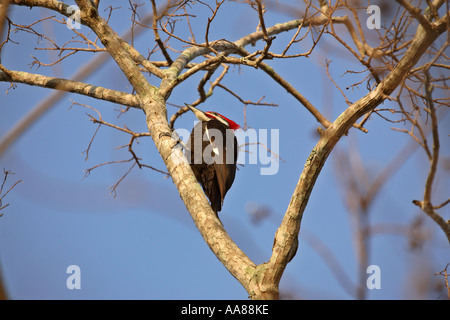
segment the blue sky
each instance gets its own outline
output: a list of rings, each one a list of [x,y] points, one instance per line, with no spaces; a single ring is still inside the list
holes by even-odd
[[[104,120],[140,132],[146,132],[145,115],[139,110],[132,110],[118,117],[119,106],[82,96],[67,94],[0,157],[0,166],[15,173],[7,182],[22,181],[3,201],[11,204],[0,219],[0,265],[11,299],[247,299],[247,293],[219,262],[202,239],[170,179],[152,170],[134,168],[118,187],[114,198],[109,189],[130,167],[129,163],[107,165],[94,170],[85,178],[85,170],[103,162],[130,159],[126,148],[115,149],[129,142],[130,136],[102,126],[94,139],[87,161],[84,153],[97,127],[89,121],[88,113],[95,115],[91,110],[78,106],[71,106],[73,101],[91,106],[100,111]],[[318,124],[306,109],[261,71],[245,67],[232,66],[222,83],[246,99],[278,103],[278,107],[246,106],[247,125],[256,129],[279,129],[281,161],[276,175],[260,175],[261,164],[240,166],[233,186],[228,193],[220,217],[233,240],[256,263],[266,262],[270,256],[273,237],[285,211],[307,157],[317,141],[315,133]],[[336,159],[334,153],[326,163],[313,191],[302,221],[299,250],[293,261],[288,265],[280,285],[281,292],[297,298],[352,299],[335,275],[337,268],[328,266],[317,248],[322,245],[334,255],[353,284],[357,282],[357,268],[350,216],[336,172]],[[381,266],[381,289],[367,292],[370,299],[417,298],[414,277],[425,277],[426,284],[440,280],[431,274],[443,270],[450,257],[448,244],[442,232],[424,215],[423,227],[429,236],[421,249],[410,250],[406,236],[386,234],[371,237],[369,263]],[[330,72],[345,85],[355,83],[355,75],[340,76],[348,69],[361,70],[343,50],[337,50],[337,42],[328,37],[310,58],[267,61],[271,66],[332,120],[346,107],[344,99],[329,81],[322,63],[331,58]],[[422,196],[428,165],[424,152],[418,148],[413,155],[380,192],[370,211],[370,224],[410,225],[421,214],[411,201]],[[368,134],[353,130],[339,142],[336,151],[347,153],[353,148],[360,150],[362,160],[371,178],[376,177],[384,167],[410,140],[406,135],[390,130],[393,125],[376,116],[367,122]],[[92,53],[77,54],[69,58],[58,68],[30,68],[31,55],[37,55],[45,61],[52,61],[54,54],[32,50],[49,43],[37,43],[35,37],[21,32],[13,36],[21,44],[8,44],[2,52],[2,62],[7,68],[69,78],[81,66],[92,58]],[[0,83],[0,135],[4,134],[35,105],[50,94],[52,90],[21,85],[7,91],[9,83]],[[255,12],[238,3],[227,3],[211,26],[210,39],[237,39],[255,30],[258,20]],[[244,125],[244,109],[241,102],[217,87],[214,94],[204,105],[203,109],[217,111]],[[84,82],[128,92],[132,90],[115,64],[110,60]],[[179,105],[195,101],[198,96],[196,89],[201,73],[175,88],[168,102]],[[141,137],[135,150],[145,163],[164,171],[164,165],[151,139]],[[12,6],[11,18],[17,23],[26,24],[48,15],[45,10]],[[124,2],[112,1],[123,9],[113,12],[111,24],[119,35],[130,27],[129,12]],[[448,199],[449,173],[440,167],[436,183],[436,203]],[[191,20],[199,42],[203,35],[209,11],[197,4],[193,8],[197,16]],[[81,290],[70,290],[66,287],[67,267],[74,264],[81,268]],[[270,216],[258,224],[252,223],[247,209],[254,204],[270,208]],[[145,55],[153,45],[153,34],[147,31],[135,39],[135,46]],[[63,43],[68,33],[59,25],[40,24],[38,30],[52,33]],[[192,129],[195,117],[189,113],[177,120],[175,127]],[[291,16],[275,13],[266,16],[266,25],[291,20]],[[444,160],[450,153],[447,133],[442,130],[441,152]],[[278,35],[272,50],[280,50],[291,35]],[[348,94],[355,101],[367,92],[364,84]],[[441,128],[449,128],[449,115],[440,122]],[[307,51],[307,44],[300,43],[293,51]],[[169,117],[178,109],[168,105]],[[183,45],[171,39],[172,45],[182,49]],[[448,207],[439,212],[448,219]]]

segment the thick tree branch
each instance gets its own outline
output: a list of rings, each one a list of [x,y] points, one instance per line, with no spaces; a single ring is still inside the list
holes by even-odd
[[[59,1],[53,0],[14,0],[10,3],[12,4],[20,6],[32,7],[35,6],[42,7],[58,12],[63,15],[70,17],[72,14],[72,10],[69,10],[70,5],[64,3]]]
[[[81,82],[35,74],[21,71],[6,70],[4,71],[0,71],[0,81],[21,83],[33,86],[38,86],[46,88],[55,89],[88,96],[103,100],[136,108],[140,108],[139,102],[135,95],[127,93],[109,89]]]
[[[431,158],[430,159],[430,167],[425,185],[423,201],[414,200],[413,203],[420,207],[427,215],[433,219],[444,232],[450,244],[450,220],[446,222],[443,217],[436,212],[433,206],[431,197],[434,180],[436,175],[439,156],[440,144],[438,130],[438,123],[436,113],[436,109],[433,102],[432,95],[432,86],[430,82],[430,76],[427,67],[425,70],[425,89],[428,106],[427,112],[429,113],[431,120],[431,126],[433,142]]]
[[[95,32],[138,93],[142,108],[146,114],[146,119],[150,134],[159,152],[167,167],[169,173],[196,225],[209,247],[230,272],[246,289],[250,285],[255,265],[231,239],[210,207],[209,203],[191,169],[180,149],[175,147],[179,144],[172,136],[172,132],[167,121],[166,107],[163,97],[158,90],[147,82],[122,46],[118,37],[110,28],[96,13],[89,1],[85,0],[76,0],[82,11],[82,18],[91,29]]]
[[[446,31],[447,24],[446,20],[448,15],[446,19],[442,19],[433,25],[433,28],[427,31],[420,25],[408,50],[396,66],[380,84],[371,92],[347,108],[322,135],[307,160],[282,222],[276,233],[272,255],[268,263],[270,271],[266,279],[278,284],[289,258],[289,251],[297,239],[303,214],[316,180],[329,154],[340,139],[361,116],[378,106],[383,100],[393,92],[439,35]]]

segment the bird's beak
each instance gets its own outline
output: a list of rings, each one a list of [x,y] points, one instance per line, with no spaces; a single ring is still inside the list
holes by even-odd
[[[198,120],[203,121],[207,121],[211,120],[204,112],[192,106],[185,103],[186,106],[194,113]]]

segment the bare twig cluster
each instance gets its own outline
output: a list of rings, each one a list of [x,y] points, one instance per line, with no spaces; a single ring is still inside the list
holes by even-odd
[[[150,169],[168,176],[169,174],[150,165],[142,163],[142,158],[138,157],[133,149],[134,142],[137,142],[139,137],[149,137],[150,135],[148,132],[136,133],[125,126],[121,127],[105,121],[103,120],[100,112],[96,109],[88,105],[72,102],[72,106],[75,105],[81,106],[89,109],[93,111],[97,114],[97,118],[91,114],[88,114],[90,121],[94,124],[98,125],[89,143],[87,148],[84,152],[86,156],[84,160],[88,160],[91,147],[96,136],[99,130],[102,125],[130,135],[130,140],[128,144],[122,146],[118,146],[116,149],[126,148],[131,155],[131,159],[103,162],[85,170],[85,178],[95,169],[105,165],[123,163],[132,163],[125,174],[120,177],[114,185],[110,187],[112,193],[115,197],[117,193],[116,190],[119,185],[137,164],[139,169],[146,168]]]

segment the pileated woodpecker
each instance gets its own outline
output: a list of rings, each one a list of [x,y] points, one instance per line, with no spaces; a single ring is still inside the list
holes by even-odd
[[[190,162],[191,167],[196,177],[210,201],[211,206],[216,215],[222,208],[224,197],[234,181],[236,170],[236,164],[238,153],[238,144],[233,131],[241,127],[231,120],[218,113],[209,111],[205,112],[186,104],[200,121],[193,129],[187,145],[186,155]]]

